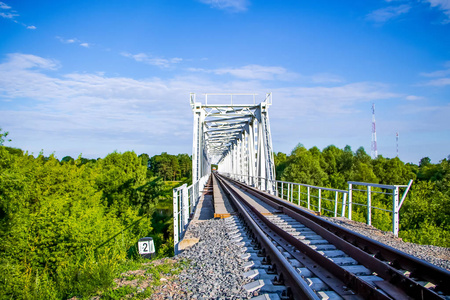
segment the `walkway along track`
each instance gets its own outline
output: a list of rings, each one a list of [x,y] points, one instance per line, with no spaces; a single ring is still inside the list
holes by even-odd
[[[350,299],[450,299],[450,276],[449,272],[409,255],[323,219],[293,204],[266,193],[241,184],[219,175],[214,174],[239,213],[251,230],[256,243],[261,247],[260,253],[266,255],[266,262],[273,265],[272,271],[278,273],[275,283],[286,285],[292,299],[319,299],[324,297]],[[251,203],[256,201],[263,202],[277,209],[273,214],[261,213]],[[295,260],[300,263],[300,268],[293,267],[288,260]]]

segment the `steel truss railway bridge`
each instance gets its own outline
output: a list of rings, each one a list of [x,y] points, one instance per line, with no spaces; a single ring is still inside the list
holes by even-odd
[[[186,185],[174,190],[174,224],[175,228],[174,239],[176,245],[181,238],[188,224],[190,215],[194,211],[204,186],[212,170],[212,165],[216,165],[221,174],[227,174],[234,179],[238,179],[242,182],[293,202],[296,201],[306,207],[321,213],[328,212],[335,216],[340,216],[352,219],[353,206],[360,205],[367,207],[366,223],[371,224],[371,218],[373,210],[382,210],[392,214],[392,230],[397,236],[399,228],[399,211],[412,183],[412,179],[407,185],[386,185],[358,182],[348,182],[348,190],[319,187],[300,183],[276,181],[275,168],[268,110],[272,102],[272,94],[268,92],[262,102],[256,103],[258,94],[204,94],[204,103],[197,101],[196,94],[190,93],[190,103],[194,116],[192,161],[193,183],[190,187]],[[383,193],[392,196],[392,205],[389,209],[373,207],[371,201],[373,193]],[[366,203],[355,203],[353,195],[357,192],[365,192]],[[333,201],[334,209],[331,211],[321,204],[325,201]],[[217,98],[227,103],[217,103]],[[384,192],[374,191],[381,188]]]
[[[253,233],[253,242],[277,275],[273,281],[290,287],[294,299],[318,299],[317,288],[313,293],[301,277],[315,278],[333,291],[324,298],[341,299],[445,299],[450,293],[450,288],[445,284],[450,278],[450,273],[348,230],[340,228],[323,219],[320,215],[352,219],[352,214],[357,210],[361,219],[361,212],[365,212],[365,220],[369,225],[375,210],[391,215],[393,234],[398,235],[400,209],[412,184],[412,180],[406,185],[388,185],[349,181],[346,190],[276,180],[273,151],[268,110],[272,102],[272,94],[267,94],[262,102],[256,103],[256,94],[205,94],[204,103],[197,101],[195,94],[190,94],[190,102],[194,116],[192,165],[193,181],[191,186],[184,185],[173,190],[174,246],[175,254],[200,200],[203,206],[205,197],[204,190],[206,183],[213,192],[214,209],[222,206],[223,212],[219,214],[214,213],[214,217],[229,217],[228,208],[236,209],[234,213],[244,220]],[[285,251],[290,252],[287,257],[296,259],[314,274],[302,275],[287,262]],[[349,255],[340,260],[353,260],[356,265],[345,267],[336,262],[341,255]],[[381,208],[372,205],[373,196],[391,204]],[[214,103],[210,98],[227,97],[229,103]],[[218,172],[211,176],[213,166],[217,166]],[[319,241],[324,250],[318,253]],[[241,105],[243,97],[250,101]],[[233,205],[227,204],[225,198],[230,199]],[[310,248],[309,243],[318,244]],[[359,268],[365,272],[352,270]],[[312,239],[304,244],[304,240]]]

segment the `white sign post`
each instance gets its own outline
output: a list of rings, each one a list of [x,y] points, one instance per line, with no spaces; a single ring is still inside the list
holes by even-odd
[[[155,251],[154,243],[152,238],[150,237],[145,237],[138,240],[138,251],[141,256],[145,258],[150,258],[154,255]]]

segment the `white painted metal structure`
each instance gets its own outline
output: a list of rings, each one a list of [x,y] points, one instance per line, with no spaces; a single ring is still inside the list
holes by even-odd
[[[273,182],[275,178],[275,169],[269,120],[268,109],[272,102],[272,93],[267,94],[263,102],[255,104],[255,94],[205,94],[205,103],[197,102],[196,95],[192,93],[189,98],[194,115],[193,148],[192,160],[193,182],[210,173],[212,164],[217,164],[219,172],[226,172],[234,174],[241,174],[248,178],[257,177],[265,179],[264,182]],[[230,104],[208,104],[208,96],[230,96]],[[253,100],[253,104],[241,104],[233,103],[233,97],[242,99],[246,97]],[[273,192],[274,186],[265,184],[261,189]]]

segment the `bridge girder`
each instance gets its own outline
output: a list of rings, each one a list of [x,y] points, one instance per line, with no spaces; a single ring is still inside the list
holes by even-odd
[[[265,100],[258,104],[232,104],[207,104],[208,94],[205,95],[205,104],[196,101],[196,95],[191,92],[190,101],[194,116],[192,166],[194,182],[211,172],[211,164],[217,164],[220,171],[229,173],[245,175],[271,180],[275,180],[275,169],[268,111],[269,107],[272,103],[272,94],[267,94]],[[229,96],[240,95],[252,95],[254,100],[255,94],[220,94]],[[271,191],[272,187],[268,186],[264,188]]]

